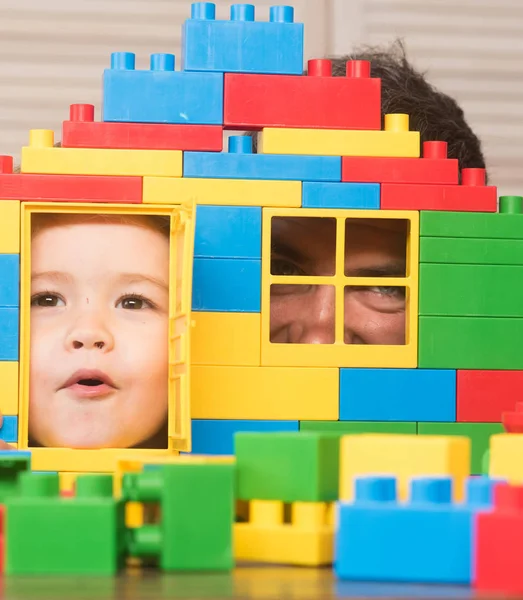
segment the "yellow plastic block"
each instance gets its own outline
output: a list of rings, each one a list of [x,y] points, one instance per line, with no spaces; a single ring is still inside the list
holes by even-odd
[[[1,391],[0,402],[0,411],[2,415],[10,416],[14,416],[18,415],[19,407],[19,362],[0,361],[0,387]]]
[[[125,506],[125,523],[126,527],[131,528],[136,528],[141,527],[144,523],[144,505],[140,502],[127,502]]]
[[[337,420],[339,415],[338,399],[339,389],[339,368],[288,368],[284,367],[200,366],[194,365],[192,371],[191,417],[197,419],[256,419],[309,420]]]
[[[260,313],[206,312],[193,312],[191,317],[193,325],[191,332],[191,364],[212,365],[260,366],[261,358],[261,317]]]
[[[262,235],[262,328],[261,365],[266,366],[351,367],[372,368],[416,368],[418,360],[418,297],[419,275],[419,213],[415,211],[357,210],[317,209],[287,209],[265,208],[263,212]],[[335,340],[330,344],[270,343],[271,288],[273,284],[335,285]],[[336,220],[336,249],[335,274],[331,276],[290,276],[272,275],[270,271],[271,259],[271,221],[272,217],[315,218],[328,218]],[[345,220],[349,217],[353,219],[401,219],[409,221],[405,277],[350,277],[345,275]],[[344,299],[346,286],[404,286],[406,290],[405,335],[405,345],[372,345],[346,344],[344,340]]]
[[[250,505],[250,519],[248,523],[235,523],[234,528],[234,555],[237,560],[248,560],[262,562],[309,566],[318,566],[331,564],[333,560],[334,538],[334,525],[332,519],[332,504],[322,503],[294,503],[290,505],[290,522],[284,522],[284,507],[283,502],[251,500]]]
[[[2,254],[13,253],[20,253],[20,202],[15,200],[0,200],[0,253]]]
[[[490,459],[489,476],[506,480],[511,484],[523,485],[523,434],[507,433],[492,435],[490,439]]]
[[[181,151],[167,150],[94,149],[86,148],[54,148],[54,133],[50,130],[31,130],[30,135],[30,145],[22,148],[21,157],[21,173],[28,173],[79,175],[147,176],[158,176],[181,177],[183,172],[183,157]]]
[[[159,204],[166,203],[182,203],[186,201],[193,201],[197,204],[247,206],[300,207],[302,199],[302,183],[297,181],[248,180],[189,178],[174,179],[159,177],[145,177],[143,185],[143,202]]]
[[[354,477],[379,474],[396,476],[398,481],[398,495],[401,500],[407,500],[410,478],[420,476],[451,476],[454,481],[454,499],[459,502],[464,496],[464,483],[470,472],[470,441],[469,437],[445,436],[427,436],[383,434],[344,435],[341,440],[340,455],[340,500],[352,501],[354,493]]]
[[[259,151],[268,154],[319,155],[342,156],[395,157],[420,157],[420,132],[409,131],[409,115],[392,114],[385,116],[385,131],[379,131],[307,129],[285,128],[263,128]]]

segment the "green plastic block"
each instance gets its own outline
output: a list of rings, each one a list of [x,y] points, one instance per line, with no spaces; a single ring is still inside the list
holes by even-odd
[[[230,570],[233,566],[233,525],[235,518],[235,464],[178,464],[161,466],[157,469],[136,473],[125,474],[123,480],[123,496],[125,500],[148,502],[159,502],[161,515],[159,523],[140,527],[130,531],[129,549],[132,556],[157,558],[163,570]]]
[[[419,314],[426,316],[470,316],[503,317],[523,317],[523,266],[472,265],[421,264],[419,286]]]
[[[418,428],[418,435],[468,436],[471,441],[471,474],[476,475],[487,474],[483,469],[483,461],[485,453],[488,449],[491,435],[504,432],[503,427],[500,423],[419,423]]]
[[[466,369],[498,369],[502,370],[523,369],[523,319],[515,318],[454,317],[419,316],[419,368]]]
[[[457,212],[420,211],[420,237],[447,237],[493,239],[508,239],[523,240],[523,214],[516,214]]]
[[[9,497],[17,493],[20,474],[29,470],[31,466],[31,456],[29,452],[21,452],[8,450],[0,452],[0,503],[2,503]]]
[[[313,431],[334,433],[340,436],[345,434],[364,433],[386,433],[413,434],[417,433],[417,422],[385,422],[363,421],[300,421],[300,431]]]
[[[19,495],[8,498],[6,502],[6,572],[10,575],[65,574],[114,575],[124,563],[125,537],[124,505],[112,497],[113,479],[111,475],[85,475],[77,477],[76,498],[60,498],[58,474],[34,474],[29,472],[21,474],[19,482]]]
[[[491,265],[523,265],[523,240],[455,238],[445,237],[421,237],[420,242],[420,263],[427,263]]]
[[[284,502],[309,501],[331,501],[338,498],[339,464],[339,435],[330,433],[318,432],[245,433],[236,433],[234,440],[237,463],[238,489],[238,498],[245,500],[255,499],[262,500],[280,500]]]

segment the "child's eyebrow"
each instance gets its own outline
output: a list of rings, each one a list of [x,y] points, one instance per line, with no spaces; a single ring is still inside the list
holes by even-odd
[[[67,273],[59,271],[44,271],[46,272],[34,273],[31,274],[31,281],[37,281],[43,279],[54,280],[60,282],[71,283],[73,280],[73,276]]]
[[[169,291],[169,286],[168,282],[158,278],[140,273],[123,273],[118,276],[121,282],[129,285],[146,282],[150,283],[167,291]]]

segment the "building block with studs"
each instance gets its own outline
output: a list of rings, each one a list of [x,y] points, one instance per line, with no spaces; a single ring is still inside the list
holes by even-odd
[[[62,175],[100,175],[123,176],[155,176],[182,177],[182,152],[177,150],[141,150],[119,149],[63,148],[54,147],[54,135],[52,130],[31,130],[30,135],[30,145],[22,148],[21,159],[21,173],[57,174]]]
[[[339,465],[340,440],[338,435],[321,432],[239,433],[234,435],[234,451],[237,461],[238,483],[237,495],[240,500],[278,500],[284,502],[329,502],[338,498]]]
[[[161,514],[159,523],[130,529],[129,550],[132,557],[156,557],[162,570],[230,570],[233,566],[233,540],[235,464],[199,464],[181,463],[160,466],[140,473],[126,473],[123,478],[122,493],[124,500],[134,502],[155,502],[159,504]],[[208,504],[212,500],[212,510]]]
[[[523,485],[523,434],[517,433],[501,433],[492,436],[490,440],[490,453],[489,476],[504,479],[512,484]]]
[[[335,433],[340,436],[352,433],[386,433],[417,434],[417,423],[413,422],[393,422],[363,421],[300,421],[299,424],[300,431],[320,431]]]
[[[242,312],[252,312],[259,313],[261,309],[261,259],[194,258],[193,271],[192,310],[197,311]]]
[[[523,318],[428,316],[419,316],[419,368],[450,369],[501,369],[512,370],[523,369],[523,357],[520,351],[523,334]]]
[[[173,54],[152,54],[150,60],[150,70],[135,70],[135,54],[128,52],[116,52],[111,55],[111,68],[104,71],[103,84],[103,121],[108,122],[159,123],[211,125],[221,125],[223,121],[223,75],[219,73],[194,73],[183,71],[175,71],[175,58]]]
[[[471,458],[470,473],[474,475],[487,474],[483,472],[482,460],[485,453],[488,449],[491,436],[503,432],[503,426],[499,423],[428,423],[418,423],[418,435],[439,435],[448,436],[452,435],[469,437],[471,441]]]
[[[299,426],[298,421],[241,420],[192,419],[192,453],[199,454],[222,455],[234,455],[234,435],[238,432],[299,432]]]
[[[303,43],[304,31],[303,24],[294,22],[294,9],[290,6],[274,6],[270,8],[270,22],[255,21],[255,6],[248,4],[235,4],[231,6],[230,20],[215,20],[215,3],[205,2],[196,2],[191,5],[191,18],[185,21],[182,32],[182,62],[185,71],[207,71],[301,75],[303,70]]]
[[[223,366],[200,365],[191,365],[191,418],[196,419],[317,420],[337,420],[339,415],[339,369],[333,368]]]
[[[82,201],[86,202],[135,203],[142,203],[142,177],[84,176],[62,175],[46,175],[13,173],[13,160],[11,156],[0,156],[0,214],[5,218],[0,223],[15,223],[19,221],[20,201],[54,201],[67,202]],[[20,252],[20,228],[9,227],[9,233],[0,237],[0,247],[3,252]],[[0,233],[4,231],[5,225],[0,225]],[[5,202],[10,199],[14,202]]]
[[[517,402],[523,398],[523,370],[457,370],[457,422],[500,422],[504,412],[513,410]]]
[[[260,207],[216,206],[208,205],[206,206],[198,206],[195,229],[194,256],[198,258],[234,258],[261,259],[261,220],[262,212]]]
[[[520,557],[523,550],[523,485],[513,486],[500,483],[494,488],[494,507],[489,511],[480,512],[476,515],[474,532],[473,575],[473,588],[479,592],[496,593],[500,597],[515,596],[523,594],[523,573],[520,567]]]
[[[0,361],[17,361],[19,352],[19,308],[0,308]]]
[[[252,153],[252,138],[248,136],[231,136],[228,141],[228,152],[218,153],[186,152],[184,156],[183,178],[248,179],[299,181],[330,181],[339,182],[341,178],[341,158],[337,156],[294,156],[290,154],[272,155],[256,154]]]
[[[421,264],[419,275],[419,314],[432,316],[509,317],[523,317],[523,266],[515,265],[497,265]],[[501,289],[506,289],[508,293],[499,294]]]
[[[504,430],[508,433],[523,433],[523,402],[517,402],[513,409],[502,413],[501,419]]]
[[[428,263],[472,265],[523,265],[523,240],[467,238],[435,237],[420,237],[420,263]]]
[[[0,428],[0,439],[8,443],[13,443],[18,441],[18,416],[7,416],[3,415],[2,424]]]
[[[6,560],[6,574],[11,575],[58,575],[62,574],[79,575],[113,575],[123,566],[125,546],[124,507],[122,502],[113,498],[113,475],[82,475],[77,478],[75,498],[62,499],[59,494],[59,474],[37,474],[28,472],[20,474],[18,495],[9,497],[6,501],[6,509],[9,515],[6,528],[7,555]]]
[[[396,481],[394,477],[367,477],[357,479],[354,503],[339,503],[338,508],[338,530],[336,536],[336,554],[335,573],[340,579],[372,581],[469,584],[471,580],[472,543],[474,518],[478,512],[489,508],[492,489],[497,483],[488,479],[468,480],[468,497],[464,504],[452,504],[452,478],[440,478],[422,477],[413,479],[410,488],[410,501],[405,504],[397,502]]]
[[[19,307],[20,301],[19,287],[20,287],[20,254],[0,254],[0,307]]]
[[[447,159],[447,143],[440,141],[425,141],[423,145],[423,158],[399,158],[347,156],[342,157],[342,182],[369,182],[415,184],[458,184],[459,178],[458,159]]]
[[[397,114],[386,114],[385,119],[385,129],[381,131],[342,130],[330,129],[264,128],[262,132],[259,151],[265,154],[275,154],[337,156],[402,157],[419,157],[420,151],[420,137],[419,132],[409,131],[409,115]]]
[[[370,61],[348,61],[346,67],[346,77],[332,77],[332,61],[325,59],[314,59],[308,61],[307,75],[299,77],[293,76],[226,73],[224,83],[224,125],[228,128],[247,130],[260,129],[264,127],[284,127],[377,130],[381,127],[381,80],[370,76]]]
[[[18,480],[22,472],[30,471],[31,465],[31,456],[30,452],[8,450],[4,450],[0,452],[0,503],[3,504],[6,498],[17,494],[18,490]]]
[[[341,437],[340,462],[340,500],[351,501],[354,497],[354,478],[378,473],[397,477],[398,495],[399,500],[406,500],[408,496],[408,485],[411,478],[425,476],[450,477],[454,478],[453,491],[454,499],[459,502],[463,497],[465,479],[470,475],[470,441],[469,437],[404,435],[394,434],[352,434]]]
[[[207,151],[223,151],[223,129],[221,125],[160,124],[138,123],[94,122],[94,106],[89,104],[72,104],[70,108],[70,120],[62,122],[62,148],[103,148],[126,149],[149,149]]]
[[[381,208],[392,210],[419,210],[493,212],[497,211],[498,202],[496,186],[485,186],[485,169],[462,169],[462,185],[397,184],[393,183],[381,185]]]
[[[320,183],[314,182],[304,182],[302,196],[302,208],[337,208],[342,209],[346,208],[359,209],[379,209],[380,205],[380,184],[365,183],[361,184],[326,182]]]
[[[341,368],[340,373],[340,420],[347,421],[454,421],[456,417],[456,370],[408,369],[373,369]]]
[[[2,389],[2,394],[0,400],[0,413],[3,415],[17,415],[19,408],[19,367],[18,362],[2,360],[4,361],[0,361],[0,389]]]

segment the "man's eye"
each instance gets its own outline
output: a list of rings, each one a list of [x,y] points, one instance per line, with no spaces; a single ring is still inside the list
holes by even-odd
[[[52,307],[65,306],[65,301],[56,294],[46,293],[42,293],[36,294],[31,298],[31,306],[38,307]]]
[[[139,310],[149,308],[154,308],[154,304],[150,301],[143,297],[139,295],[129,295],[119,300],[119,301],[116,305],[117,308],[120,307],[124,309],[131,310]]]
[[[368,290],[373,293],[380,294],[381,296],[398,299],[405,299],[405,288],[400,286],[376,286],[374,287],[369,287]]]
[[[301,276],[305,273],[296,265],[290,261],[285,259],[275,258],[271,258],[271,275],[288,276]]]

